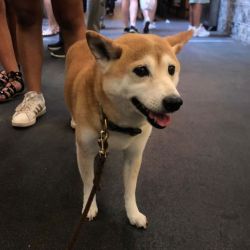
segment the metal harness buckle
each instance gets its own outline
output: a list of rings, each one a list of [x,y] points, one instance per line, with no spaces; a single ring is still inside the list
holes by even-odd
[[[99,146],[99,154],[100,156],[104,156],[106,159],[108,152],[108,139],[109,135],[108,130],[108,124],[107,119],[104,115],[103,117],[103,111],[101,117],[102,128],[99,134],[98,144]]]

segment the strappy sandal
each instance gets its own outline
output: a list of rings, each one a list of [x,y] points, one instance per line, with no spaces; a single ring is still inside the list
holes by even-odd
[[[8,78],[6,73],[3,69],[1,72],[0,70],[0,90],[1,90],[5,87],[8,82]]]
[[[4,88],[1,89],[0,93],[0,97],[2,96],[3,97],[4,95],[4,99],[0,98],[0,104],[1,103],[6,102],[12,99],[23,92],[24,90],[24,83],[21,72],[14,72],[12,71],[7,74],[7,76],[8,80],[4,87]],[[21,86],[20,90],[19,88],[18,90],[14,84],[18,82]]]

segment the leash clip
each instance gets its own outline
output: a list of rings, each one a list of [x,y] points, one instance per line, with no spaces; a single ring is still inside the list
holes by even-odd
[[[107,120],[104,116],[104,118],[102,122],[102,128],[100,132],[98,141],[99,149],[99,154],[100,156],[104,156],[106,159],[108,152],[108,138],[109,136],[107,128]]]

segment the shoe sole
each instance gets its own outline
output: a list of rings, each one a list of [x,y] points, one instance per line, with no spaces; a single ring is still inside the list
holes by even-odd
[[[46,106],[43,110],[38,113],[36,118],[32,121],[24,124],[22,123],[16,123],[12,121],[12,126],[15,127],[23,127],[21,128],[28,127],[34,125],[39,117],[46,113]]]
[[[197,35],[197,37],[203,38],[208,37],[211,35],[209,34],[207,35]]]
[[[15,94],[9,98],[2,101],[0,101],[0,103],[6,103],[13,100],[14,99],[19,96],[23,94],[24,92],[24,90]]]
[[[133,31],[129,31],[128,33],[135,34],[136,33],[140,33],[137,31],[131,30]]]
[[[52,52],[50,52],[50,55],[54,58],[61,59],[65,59],[66,57],[66,55],[58,55]]]
[[[55,36],[60,32],[55,32],[57,33],[44,34],[41,35],[44,37],[48,37]]]
[[[48,50],[52,52],[52,51],[56,51],[62,48],[64,46],[60,46],[56,47],[48,47]]]

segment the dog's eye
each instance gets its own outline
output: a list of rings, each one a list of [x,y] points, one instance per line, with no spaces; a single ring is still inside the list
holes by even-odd
[[[134,68],[133,72],[138,76],[140,77],[149,76],[150,73],[147,67],[145,66],[140,66],[135,68]]]
[[[175,66],[173,65],[169,65],[168,68],[168,72],[172,77],[174,75],[175,71]]]

